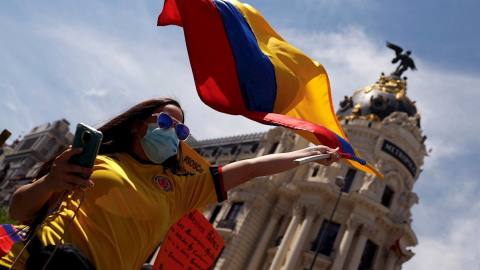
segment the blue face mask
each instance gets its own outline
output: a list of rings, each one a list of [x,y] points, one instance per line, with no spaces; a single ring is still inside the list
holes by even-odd
[[[160,129],[156,123],[148,124],[148,128],[145,136],[141,140],[141,144],[144,151],[148,158],[153,162],[158,164],[162,163],[170,157],[176,155],[179,143],[179,141],[173,128],[165,129]]]

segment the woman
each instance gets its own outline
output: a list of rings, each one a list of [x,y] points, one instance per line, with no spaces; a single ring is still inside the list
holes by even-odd
[[[34,183],[22,187],[13,194],[10,210],[11,217],[21,221],[39,220],[46,208],[55,208],[55,202],[59,200],[58,210],[49,215],[33,237],[41,246],[54,245],[59,242],[70,243],[97,269],[139,269],[156,248],[171,225],[191,210],[226,200],[226,191],[256,177],[278,173],[294,168],[294,159],[325,153],[331,157],[318,162],[327,165],[340,160],[336,151],[324,146],[318,146],[287,153],[270,155],[232,163],[222,167],[213,167],[200,174],[183,174],[182,166],[176,158],[179,142],[189,136],[188,128],[184,125],[184,114],[178,102],[169,98],[148,100],[137,105],[113,119],[99,129],[103,134],[103,141],[93,170],[69,164],[68,160],[73,155],[80,153],[80,149],[68,149],[40,168]],[[1,265],[9,267],[24,246],[20,243],[15,245],[11,252],[0,261]],[[37,264],[36,251],[30,252],[34,255],[23,253],[15,264],[15,269],[24,269],[28,257]],[[84,192],[79,186],[86,186],[86,196],[76,217],[72,218],[82,199]],[[72,173],[80,173],[91,175],[90,180],[86,180]],[[73,218],[71,228],[67,229]]]

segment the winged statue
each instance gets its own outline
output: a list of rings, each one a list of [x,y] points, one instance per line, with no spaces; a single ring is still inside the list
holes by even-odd
[[[401,76],[403,72],[407,70],[409,68],[412,70],[416,70],[416,67],[413,60],[410,57],[411,51],[407,51],[403,54],[402,55],[403,50],[402,48],[398,46],[387,41],[386,42],[386,46],[389,48],[394,50],[396,54],[396,56],[392,61],[394,64],[400,61],[400,63],[396,70],[392,74],[394,75]]]

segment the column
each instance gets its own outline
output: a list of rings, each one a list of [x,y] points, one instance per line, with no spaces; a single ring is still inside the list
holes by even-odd
[[[373,236],[376,232],[377,231],[373,229],[365,226],[364,224],[363,227],[358,238],[357,243],[354,250],[348,269],[358,269],[359,263],[365,247],[365,245],[369,237],[369,236]]]
[[[388,254],[387,261],[385,265],[385,270],[394,270],[395,260],[396,262],[396,256],[395,252],[394,252],[390,250],[389,249]]]
[[[247,268],[247,269],[256,270],[265,252],[265,250],[270,239],[271,239],[272,233],[280,218],[284,213],[283,213],[276,209],[274,209],[273,212],[272,216],[267,226],[267,227],[263,233],[262,237],[256,248],[252,258]]]
[[[356,231],[360,224],[360,222],[355,220],[349,219],[346,223],[346,230],[341,241],[338,252],[335,257],[335,259],[331,269],[342,269],[345,262],[345,260],[349,250],[350,250],[350,246]]]
[[[305,205],[306,213],[305,218],[301,226],[300,232],[298,237],[294,241],[291,248],[291,253],[287,257],[284,269],[287,270],[291,270],[295,269],[295,266],[301,252],[303,251],[302,246],[310,230],[310,228],[316,215],[316,209],[314,205]]]
[[[272,270],[277,270],[280,268],[281,264],[283,261],[285,253],[298,225],[302,215],[303,215],[303,207],[297,204],[294,208],[294,214],[280,245],[276,253],[271,265],[269,269]]]

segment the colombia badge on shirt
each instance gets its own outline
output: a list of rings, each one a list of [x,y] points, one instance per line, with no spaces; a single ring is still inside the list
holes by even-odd
[[[165,178],[161,176],[155,176],[155,181],[165,192],[169,192],[171,191],[173,186],[172,185],[169,179]]]

